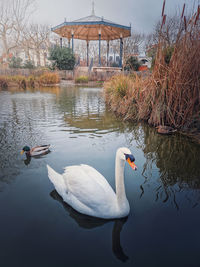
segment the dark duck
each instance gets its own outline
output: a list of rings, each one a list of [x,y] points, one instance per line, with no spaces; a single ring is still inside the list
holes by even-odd
[[[49,149],[50,145],[42,145],[40,146],[36,146],[32,148],[31,148],[28,146],[24,146],[21,152],[21,156],[25,151],[26,156],[29,156],[30,157],[43,155],[49,152],[50,151]]]

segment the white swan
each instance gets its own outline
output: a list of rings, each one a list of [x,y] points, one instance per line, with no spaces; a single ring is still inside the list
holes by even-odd
[[[135,160],[133,156],[128,148],[119,148],[116,153],[115,174],[116,194],[113,190],[105,178],[96,170],[90,166],[86,165],[72,166],[66,167],[63,176],[54,171],[51,167],[47,165],[48,173],[49,178],[54,185],[57,192],[62,196],[63,200],[71,206],[77,211],[87,215],[106,219],[110,219],[126,217],[129,213],[130,210],[129,203],[126,197],[124,182],[124,170],[125,162],[126,160],[135,171],[137,169],[134,160]]]

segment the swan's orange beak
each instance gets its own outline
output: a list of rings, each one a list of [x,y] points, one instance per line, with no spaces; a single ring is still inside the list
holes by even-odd
[[[127,160],[127,161],[131,167],[132,169],[136,171],[137,169],[137,167],[133,161],[132,163],[129,157]]]
[[[20,152],[21,156],[24,152],[24,150],[23,150]]]

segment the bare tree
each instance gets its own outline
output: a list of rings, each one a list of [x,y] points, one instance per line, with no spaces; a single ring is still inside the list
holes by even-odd
[[[0,38],[2,43],[3,49],[3,50],[4,55],[5,53],[6,59],[8,59],[9,53],[20,44],[21,38],[21,34],[25,26],[26,25],[31,13],[33,12],[35,0],[0,0]]]
[[[127,58],[131,55],[138,55],[142,49],[142,47],[144,43],[145,39],[145,35],[140,33],[133,33],[131,36],[125,39],[124,40],[124,60],[126,61]]]
[[[24,28],[23,37],[23,45],[24,49],[28,56],[28,57],[30,61],[31,57],[30,52],[32,52],[32,55],[36,54],[37,62],[37,66],[41,66],[41,56],[42,56],[44,60],[44,64],[46,65],[46,58],[48,51],[50,47],[50,28],[48,25],[36,24],[32,24],[25,29]]]

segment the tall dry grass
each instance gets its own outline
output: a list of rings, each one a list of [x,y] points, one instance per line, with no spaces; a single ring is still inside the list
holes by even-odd
[[[6,76],[0,76],[0,89],[5,89],[13,87],[17,87],[19,88],[26,89],[27,87],[31,88],[35,88],[37,86],[51,86],[59,83],[60,82],[60,78],[58,74],[59,73],[46,72],[39,76],[35,75],[31,75],[27,77],[26,76],[18,75],[10,76],[12,75]]]
[[[140,78],[136,75],[134,78],[122,76],[113,77],[110,81],[105,84],[105,91],[106,101],[114,111],[125,118],[130,119],[146,120],[150,125],[167,125],[181,129],[185,129],[198,126],[200,131],[200,20],[200,6],[194,14],[187,19],[184,15],[184,7],[180,19],[180,27],[177,29],[175,41],[169,45],[166,36],[168,27],[163,4],[163,18],[160,30],[158,43],[156,44],[157,50],[154,68],[151,75],[147,77]]]
[[[38,80],[39,84],[44,85],[54,85],[59,83],[60,82],[60,78],[58,74],[58,73],[45,72],[45,73],[38,77]]]
[[[137,114],[138,112],[138,102],[141,95],[141,84],[142,80],[136,75],[134,76],[128,75],[130,76],[125,76],[121,74],[122,75],[113,76],[109,81],[104,84],[104,88],[105,98],[106,102],[116,114],[123,117],[123,118],[128,120],[131,119],[137,120],[138,118]]]
[[[200,6],[197,10],[188,20],[184,14],[185,5],[180,18],[180,26],[177,32],[175,41],[170,48],[165,38],[165,33],[167,29],[166,18],[163,10],[163,19],[160,32],[160,37],[157,46],[157,52],[154,69],[148,82],[149,88],[149,93],[151,96],[151,113],[149,119],[149,123],[154,125],[163,124],[167,124],[178,128],[189,127],[199,120],[200,110],[200,25],[199,21],[200,11]],[[173,50],[170,61],[166,63],[166,51],[172,47]]]

